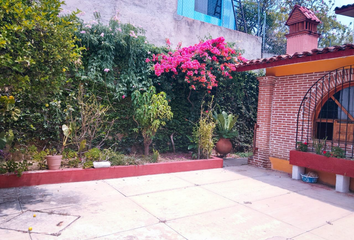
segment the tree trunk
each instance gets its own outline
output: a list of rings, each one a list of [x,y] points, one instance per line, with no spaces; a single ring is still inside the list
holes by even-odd
[[[142,133],[144,140],[144,155],[147,156],[149,155],[149,146],[151,145],[152,141],[152,140],[144,131],[143,134]]]
[[[144,142],[144,155],[147,156],[149,155],[149,148],[150,144]]]

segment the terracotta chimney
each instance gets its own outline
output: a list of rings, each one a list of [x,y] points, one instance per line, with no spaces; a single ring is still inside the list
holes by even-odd
[[[310,10],[304,7],[297,5],[295,6],[290,14],[286,24],[289,28],[289,34],[286,35],[287,41],[287,49],[286,54],[293,54],[297,52],[309,51],[318,47],[318,39],[320,35],[317,31],[317,25],[321,22],[314,13]]]

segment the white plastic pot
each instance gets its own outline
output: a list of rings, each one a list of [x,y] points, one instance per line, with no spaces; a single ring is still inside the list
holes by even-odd
[[[111,163],[108,161],[104,161],[100,162],[93,162],[94,169],[95,168],[107,168],[111,166]]]

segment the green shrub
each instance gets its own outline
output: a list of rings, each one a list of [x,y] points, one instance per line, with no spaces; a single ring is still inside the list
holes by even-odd
[[[100,159],[100,155],[101,151],[97,148],[93,148],[91,149],[87,152],[85,153],[86,161],[99,161]]]
[[[40,170],[44,170],[48,168],[47,164],[46,157],[47,156],[49,152],[47,151],[42,151],[35,153],[32,158],[33,160],[33,161],[37,162]]]
[[[94,166],[93,165],[93,161],[86,161],[83,165],[83,169],[93,168]]]
[[[16,173],[17,178],[18,177],[21,177],[23,172],[26,171],[28,171],[28,166],[32,164],[26,161],[28,160],[25,160],[21,162],[16,162],[13,160],[9,160],[5,162],[0,164],[0,174],[9,173]]]
[[[63,154],[63,159],[74,159],[78,157],[78,153],[75,151],[71,149],[67,148],[63,151],[62,156]]]
[[[325,150],[324,147],[326,143],[327,137],[325,139],[324,138],[322,143],[320,138],[317,143],[316,139],[313,139],[313,144],[315,151],[316,154],[322,155],[324,150]]]
[[[2,0],[0,8],[0,49],[1,53],[0,64],[0,86],[11,86],[15,92],[20,91],[27,91],[31,92],[31,96],[39,101],[45,99],[60,88],[66,81],[66,71],[70,65],[76,62],[80,57],[80,48],[75,44],[76,40],[74,34],[75,29],[78,25],[75,12],[60,18],[59,15],[63,2],[56,0],[40,0],[34,1],[12,0]]]
[[[166,93],[162,92],[156,94],[156,89],[153,86],[149,88],[150,89],[142,94],[137,89],[133,94],[132,98],[135,110],[135,120],[138,125],[136,132],[140,130],[144,139],[144,154],[149,156],[149,147],[157,131],[160,127],[165,125],[168,120],[172,119],[173,114],[166,98]]]
[[[331,151],[331,155],[334,157],[339,158],[346,158],[346,156],[345,151],[341,148],[337,146],[333,146]]]
[[[153,149],[153,154],[151,160],[152,163],[157,163],[159,159],[160,155],[158,150]]]
[[[301,143],[303,142],[297,142],[297,149],[298,151],[307,152],[308,150],[308,144],[307,142]]]

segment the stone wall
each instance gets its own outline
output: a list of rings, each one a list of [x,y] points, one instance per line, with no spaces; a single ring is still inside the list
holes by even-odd
[[[63,7],[64,12],[71,11],[78,9],[83,12],[79,15],[83,20],[88,22],[94,20],[93,12],[98,11],[101,15],[102,23],[108,23],[110,18],[114,16],[118,11],[119,15],[119,20],[124,23],[131,23],[141,27],[146,30],[147,39],[152,43],[158,46],[165,45],[165,39],[169,38],[173,48],[175,48],[179,42],[182,42],[182,46],[189,46],[198,43],[200,39],[209,36],[215,38],[223,36],[227,42],[232,42],[236,43],[237,48],[245,51],[244,57],[248,59],[255,59],[261,57],[261,38],[240,32],[185,17],[177,14],[177,4],[178,0],[143,0],[107,0],[103,1],[99,0],[65,0],[66,4]]]

